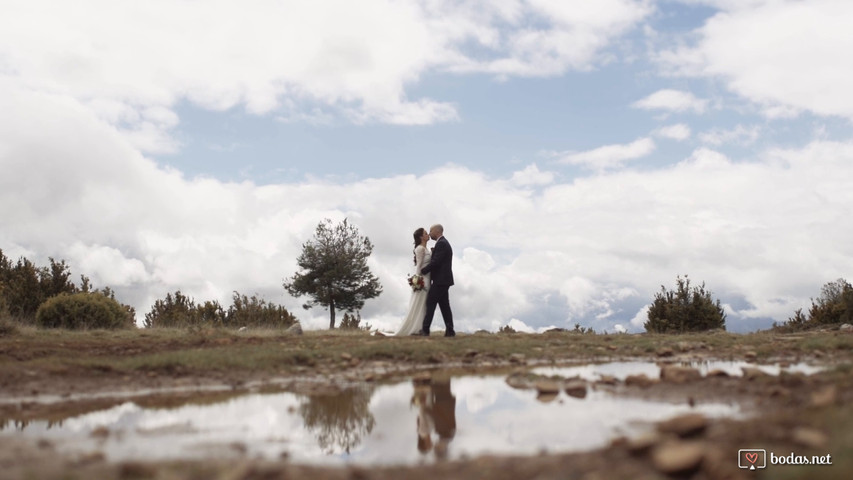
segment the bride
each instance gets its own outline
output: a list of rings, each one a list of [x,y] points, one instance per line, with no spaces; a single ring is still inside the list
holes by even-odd
[[[402,325],[395,335],[399,336],[410,335],[421,330],[426,311],[426,301],[427,295],[430,285],[430,274],[424,275],[424,288],[416,291],[412,291],[409,304],[408,312],[404,320]],[[413,234],[414,242],[415,246],[414,251],[414,273],[420,275],[422,267],[428,264],[431,258],[431,251],[425,247],[430,237],[426,229],[422,228],[418,228]]]

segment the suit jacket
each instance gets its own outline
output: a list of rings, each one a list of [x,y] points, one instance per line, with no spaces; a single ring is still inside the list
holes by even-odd
[[[433,285],[448,286],[454,285],[454,280],[452,270],[452,259],[453,253],[450,244],[443,235],[436,243],[430,262],[420,271],[424,274],[431,273],[431,281]]]

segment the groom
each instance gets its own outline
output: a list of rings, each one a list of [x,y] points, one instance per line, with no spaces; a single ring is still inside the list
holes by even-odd
[[[422,268],[421,274],[431,273],[431,285],[427,295],[426,304],[426,312],[421,331],[414,335],[429,336],[430,328],[437,304],[440,309],[446,327],[445,336],[450,337],[455,336],[452,314],[449,301],[449,289],[454,283],[452,268],[452,249],[448,241],[443,235],[443,227],[439,223],[431,227],[429,232],[430,238],[436,241],[430,262]]]

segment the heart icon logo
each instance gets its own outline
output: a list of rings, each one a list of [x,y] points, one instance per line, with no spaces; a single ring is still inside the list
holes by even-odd
[[[758,453],[756,452],[750,452],[745,454],[745,456],[746,460],[753,464],[758,460]]]

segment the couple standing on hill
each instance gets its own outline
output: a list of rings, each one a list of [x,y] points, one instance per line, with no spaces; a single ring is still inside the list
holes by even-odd
[[[437,305],[440,310],[446,327],[445,337],[455,337],[452,313],[449,301],[449,289],[454,283],[452,268],[452,248],[443,234],[443,226],[438,223],[429,228],[429,233],[423,228],[418,228],[413,235],[415,246],[414,253],[415,275],[409,279],[413,286],[408,312],[402,325],[396,335],[400,336],[405,335],[428,336]],[[430,250],[426,246],[429,239],[436,241],[435,246]]]

